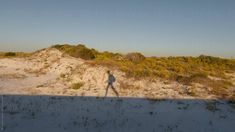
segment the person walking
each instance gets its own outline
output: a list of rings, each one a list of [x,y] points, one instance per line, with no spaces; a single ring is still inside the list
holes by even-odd
[[[109,87],[111,87],[114,92],[115,93],[118,98],[119,96],[119,95],[115,88],[114,88],[113,84],[116,80],[116,79],[113,75],[113,73],[112,75],[110,71],[107,71],[108,77],[107,84],[108,82],[106,89],[105,98],[107,96]]]

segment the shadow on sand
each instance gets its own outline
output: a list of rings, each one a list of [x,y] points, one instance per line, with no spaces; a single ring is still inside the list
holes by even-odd
[[[221,100],[213,101],[215,100],[189,100],[179,99],[173,100],[169,99],[161,100],[150,100],[142,98],[128,98],[120,97],[122,98],[108,97],[104,98],[92,97],[57,96],[39,96],[17,95],[4,95],[3,106],[3,131],[10,132],[28,131],[41,132],[49,132],[54,131],[59,132],[66,131],[70,132],[77,131],[88,131],[92,132],[96,131],[105,132],[117,131],[124,132],[137,132],[135,131],[144,132],[155,132],[159,131],[186,132],[190,131],[201,132],[216,132],[214,131],[223,132],[233,132],[235,128],[235,115],[234,102],[230,102]]]

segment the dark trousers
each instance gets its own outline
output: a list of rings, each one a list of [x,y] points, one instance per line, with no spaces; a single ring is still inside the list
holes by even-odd
[[[112,83],[108,83],[108,84],[106,88],[105,98],[107,96],[109,87],[111,87],[114,92],[118,98],[119,96],[119,95],[115,88],[114,87]]]

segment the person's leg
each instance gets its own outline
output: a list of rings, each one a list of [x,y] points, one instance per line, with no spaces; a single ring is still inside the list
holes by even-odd
[[[111,88],[112,88],[117,97],[119,97],[119,95],[115,88],[114,88],[113,84],[111,84]]]
[[[107,96],[108,92],[108,91],[110,84],[108,84],[106,88],[105,98]]]

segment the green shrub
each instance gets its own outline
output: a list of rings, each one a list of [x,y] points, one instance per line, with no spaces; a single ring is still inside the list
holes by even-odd
[[[16,53],[14,52],[9,52],[5,53],[5,56],[16,56]]]
[[[140,53],[134,52],[136,53],[130,53],[126,55],[126,59],[127,59],[133,62],[138,63],[144,60],[145,58],[145,56]]]
[[[18,52],[0,52],[0,58],[9,57],[27,57],[31,55],[32,55],[32,53]]]
[[[189,76],[185,76],[179,75],[177,77],[177,74],[175,80],[176,78],[176,82],[177,81],[180,83],[187,85],[191,85],[191,83],[202,83],[209,80],[209,79],[206,74],[202,73],[195,73],[197,74],[193,74]]]
[[[97,51],[93,49],[90,49],[86,47],[85,46],[80,44],[76,46],[71,46],[73,45],[64,44],[66,45],[55,45],[51,47],[55,48],[59,49],[59,50],[64,52],[68,54],[73,57],[80,58],[87,60],[90,60],[95,58],[95,53],[96,55]]]
[[[91,52],[93,51],[85,47],[80,47],[80,46],[76,48],[76,50],[72,55],[73,57],[80,58],[87,60],[91,60],[95,58],[95,56],[93,52]]]
[[[67,76],[65,74],[61,73],[60,76],[61,78],[65,78]]]
[[[81,88],[84,84],[84,83],[79,82],[77,83],[72,84],[71,88],[75,90],[77,90]]]
[[[70,56],[74,53],[76,49],[75,46],[66,44],[61,45],[57,44],[59,45],[53,45],[52,48],[55,48],[70,55]]]

